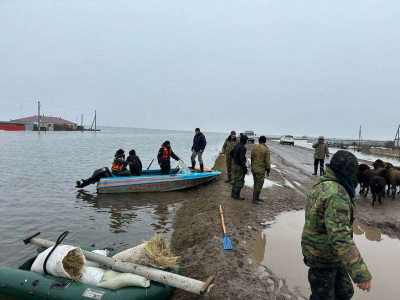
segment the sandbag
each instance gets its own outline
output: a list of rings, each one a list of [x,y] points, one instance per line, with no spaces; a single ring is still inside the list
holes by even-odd
[[[155,234],[151,240],[132,248],[128,249],[117,254],[112,257],[125,262],[129,262],[152,267],[163,269],[177,266],[177,261],[178,257],[173,255],[171,251],[170,246],[167,240],[161,235]]]
[[[54,276],[71,279],[78,280],[82,275],[85,269],[86,265],[86,260],[83,254],[81,248],[67,245],[59,245],[54,251],[51,255],[47,261],[46,268],[48,273]],[[45,260],[47,256],[54,247],[50,247],[38,255],[31,267],[31,271],[37,272],[43,274],[44,274],[43,266]]]
[[[100,287],[112,290],[116,290],[124,287],[128,287],[133,286],[146,288],[150,286],[150,281],[144,277],[138,275],[127,273],[122,273],[111,270],[106,270],[101,281],[97,286]]]
[[[102,268],[93,267],[89,267],[87,266],[81,277],[79,281],[83,283],[96,286],[96,285],[100,283],[103,277],[106,270]]]

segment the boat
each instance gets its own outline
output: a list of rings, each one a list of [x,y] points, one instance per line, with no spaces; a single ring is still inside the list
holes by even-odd
[[[114,291],[74,281],[70,279],[62,278],[29,271],[36,257],[33,257],[16,269],[5,267],[0,267],[0,300],[4,295],[6,299],[39,299],[82,300],[94,299],[109,300],[122,300],[126,299],[133,300],[166,300],[170,298],[175,290],[172,286],[166,285],[152,281],[150,287],[146,288],[138,287],[126,287]],[[95,247],[79,246],[84,250],[91,251],[100,249]],[[180,275],[180,268],[171,268],[166,270]],[[46,248],[40,247],[36,250],[39,253],[43,252]],[[115,255],[118,251],[110,251],[109,256]]]
[[[197,186],[216,179],[221,173],[221,172],[209,169],[207,171],[201,172],[184,168],[183,169],[177,168],[173,170],[167,175],[160,175],[160,169],[147,170],[143,170],[140,176],[136,176],[116,177],[110,172],[108,168],[102,168],[94,172],[93,176],[85,180],[77,181],[76,186],[78,188],[82,188],[90,184],[98,182],[97,187],[98,194],[115,193],[132,193],[155,192],[162,192],[178,190]]]

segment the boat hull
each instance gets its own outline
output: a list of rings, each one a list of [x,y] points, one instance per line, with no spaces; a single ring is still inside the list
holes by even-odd
[[[213,172],[194,173],[186,175],[169,175],[147,176],[138,176],[106,178],[101,179],[97,187],[98,194],[113,193],[132,193],[155,192],[163,192],[184,189],[200,185],[213,180],[221,174],[219,171],[211,171]]]

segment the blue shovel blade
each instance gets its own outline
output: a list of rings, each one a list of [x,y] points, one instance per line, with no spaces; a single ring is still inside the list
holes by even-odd
[[[223,246],[224,250],[232,250],[232,245],[230,239],[228,238],[226,233],[225,232],[223,242]]]

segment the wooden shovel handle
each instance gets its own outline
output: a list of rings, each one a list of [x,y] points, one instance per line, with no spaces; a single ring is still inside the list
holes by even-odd
[[[226,230],[224,222],[224,218],[222,210],[222,206],[220,204],[219,208],[220,206],[220,213],[222,225],[224,234],[226,233]]]

